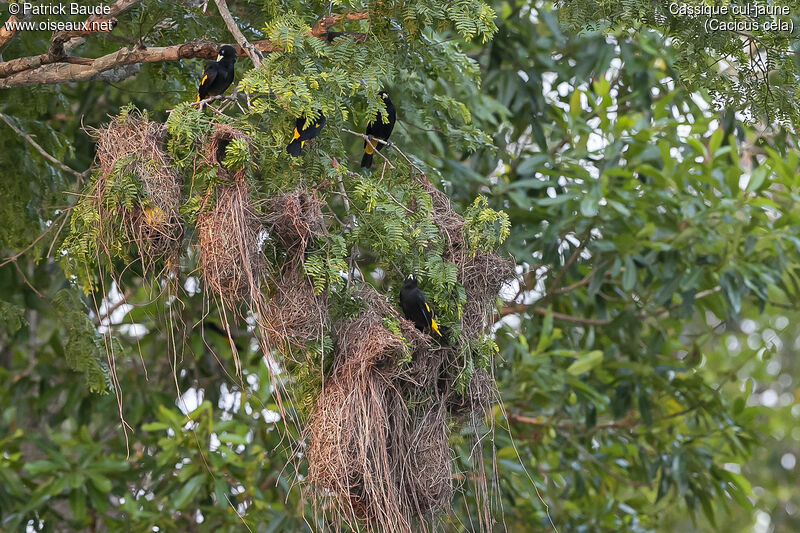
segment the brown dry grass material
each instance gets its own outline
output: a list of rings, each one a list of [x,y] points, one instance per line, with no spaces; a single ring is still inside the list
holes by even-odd
[[[462,216],[453,210],[449,197],[443,192],[437,189],[425,178],[420,178],[418,181],[426,192],[430,195],[432,201],[433,211],[433,219],[444,235],[446,239],[446,247],[451,250],[457,250],[465,247],[464,230],[464,226],[465,222]]]
[[[97,138],[95,163],[100,172],[95,191],[100,214],[109,209],[121,214],[127,239],[136,244],[145,273],[159,263],[163,263],[166,269],[177,268],[183,232],[183,227],[178,214],[178,208],[181,202],[181,180],[174,168],[172,159],[163,149],[166,131],[162,124],[144,120],[137,114],[131,113],[126,115],[113,117],[107,126],[96,130],[86,130]],[[113,173],[131,173],[137,176],[145,193],[142,203],[129,209],[101,205],[108,177]]]
[[[431,530],[436,516],[449,510],[454,489],[449,433],[450,420],[461,424],[467,419],[476,429],[497,395],[491,375],[483,369],[476,370],[463,395],[452,390],[456,377],[464,371],[463,343],[485,331],[489,315],[503,282],[513,274],[513,262],[493,253],[470,254],[465,241],[464,219],[453,210],[448,197],[421,177],[420,182],[433,199],[433,217],[445,239],[444,259],[457,265],[459,282],[465,289],[467,301],[461,317],[461,339],[456,346],[448,346],[419,331],[380,295],[368,286],[360,288],[356,294],[366,307],[359,316],[335,325],[334,369],[322,388],[309,425],[309,477],[316,504],[335,523],[344,522],[365,531],[410,533]],[[487,482],[479,445],[473,452],[476,463],[473,475],[477,493],[482,494],[481,526],[491,530]],[[290,227],[291,245],[297,242],[297,232]]]
[[[308,278],[302,274],[301,269],[289,265],[276,280],[274,290],[264,309],[264,327],[270,340],[276,344],[283,344],[287,343],[300,346],[311,340],[321,337],[324,331],[329,329],[327,298],[325,294],[316,295]]]
[[[418,181],[432,198],[433,210],[433,218],[446,240],[443,259],[456,265],[458,269],[458,281],[465,288],[466,301],[462,314],[462,336],[468,338],[480,334],[487,325],[487,320],[498,296],[502,284],[514,276],[514,261],[509,257],[502,257],[496,254],[480,252],[473,254],[467,249],[464,233],[465,222],[462,216],[454,211],[447,195],[437,189],[424,178]]]
[[[381,530],[380,525],[386,526],[386,531],[410,531],[399,503],[400,498],[389,458],[388,440],[389,416],[386,406],[403,402],[380,373],[370,371],[360,375],[328,380],[311,419],[311,438],[308,450],[309,479],[323,499],[333,499],[335,516],[352,525],[359,521],[365,522],[367,530]]]
[[[488,413],[494,400],[499,394],[494,380],[488,371],[478,367],[474,373],[463,395],[452,389],[447,396],[447,408],[452,415],[459,420],[469,422],[476,426]]]
[[[286,259],[274,286],[273,294],[264,311],[264,327],[270,340],[289,349],[284,351],[290,354],[292,345],[301,346],[315,338],[320,338],[325,330],[330,329],[326,294],[316,295],[309,279],[303,274],[303,261],[306,247],[313,238],[324,234],[324,222],[322,212],[322,202],[314,195],[303,189],[299,190],[270,197],[265,202],[266,212],[265,227],[270,238],[282,246],[286,253]]]
[[[410,424],[405,433],[406,441],[397,445],[405,447],[405,453],[398,458],[402,461],[396,466],[401,474],[401,489],[404,493],[407,507],[406,515],[421,517],[435,511],[443,512],[449,508],[453,492],[452,475],[453,477],[447,426],[446,412],[442,404],[416,414],[409,419]]]
[[[239,302],[243,301],[253,308],[258,309],[258,304],[261,300],[260,283],[265,270],[266,261],[259,244],[259,235],[262,227],[250,204],[247,183],[243,180],[238,180],[231,185],[226,185],[218,188],[216,203],[210,210],[201,212],[197,220],[198,245],[200,254],[200,266],[204,281],[208,289],[220,297],[225,304],[232,308]]]
[[[244,139],[250,146],[251,142],[250,138],[240,131],[227,124],[215,123],[214,130],[205,146],[203,157],[206,164],[217,167],[219,176],[231,180],[244,180],[244,169],[237,170],[233,175],[222,164],[225,158],[227,145],[234,139]]]
[[[267,214],[265,223],[271,237],[281,245],[290,259],[302,259],[306,247],[313,238],[324,234],[325,226],[322,211],[322,203],[315,195],[304,189],[277,195],[267,200]]]
[[[384,531],[411,532],[424,528],[425,514],[443,509],[449,499],[450,468],[444,411],[436,410],[442,419],[434,418],[429,410],[408,407],[419,399],[427,405],[439,405],[435,371],[425,379],[418,379],[428,367],[429,337],[415,329],[412,323],[402,318],[386,299],[366,286],[357,292],[367,308],[357,317],[346,320],[335,327],[336,347],[333,373],[325,383],[311,417],[308,455],[309,477],[318,501],[332,501],[333,505],[317,505],[331,510],[334,519],[353,525],[358,521],[366,531]],[[386,317],[397,323],[402,337],[388,329],[384,323]]]
[[[462,334],[468,338],[478,336],[485,330],[488,320],[493,313],[497,297],[502,286],[505,281],[512,278],[514,274],[514,262],[508,257],[504,257],[491,253],[478,253],[474,255],[463,249],[451,251],[445,259],[454,262],[458,269],[458,280],[465,290],[466,300],[462,313]]]

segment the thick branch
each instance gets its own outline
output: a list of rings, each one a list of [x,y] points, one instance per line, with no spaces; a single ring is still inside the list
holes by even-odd
[[[330,28],[342,21],[352,21],[365,20],[369,18],[369,12],[351,12],[353,13],[341,14],[332,14],[321,18],[315,27],[311,31],[312,36],[320,38],[326,37],[329,28]]]
[[[218,44],[197,40],[187,43],[163,47],[122,49],[96,59],[82,58],[69,58],[69,64],[64,57],[58,62],[50,62],[51,53],[15,59],[0,64],[0,89],[43,84],[54,84],[92,80],[97,79],[103,72],[132,64],[179,60],[192,58],[205,59],[214,59],[218,51]],[[368,18],[368,12],[356,12],[343,15],[336,14],[325,17],[313,28],[310,34],[322,40],[329,40],[327,29],[342,20],[360,20]],[[262,53],[269,53],[282,50],[268,40],[249,42],[255,49]],[[235,46],[238,56],[247,56],[246,51],[240,46]],[[366,34],[354,34],[357,41],[366,40]],[[132,0],[120,0],[117,3],[134,1]]]
[[[14,74],[0,80],[0,88],[5,88],[38,84],[49,84],[90,80],[105,71],[119,67],[136,63],[171,61],[187,58],[211,58],[216,57],[218,46],[214,43],[198,41],[167,47],[159,47],[135,49],[122,49],[102,57],[93,60],[88,64],[54,63]]]
[[[16,15],[11,15],[8,19],[4,24],[0,25],[0,51],[5,47],[8,42],[12,39],[17,32],[16,29],[16,23],[20,21]]]
[[[20,58],[0,63],[0,78],[4,78],[17,73],[37,68],[41,66],[56,63],[65,60],[68,42],[74,39],[78,39],[113,27],[116,23],[114,16],[127,11],[140,2],[140,0],[117,0],[110,8],[110,13],[106,16],[90,16],[87,20],[84,28],[75,30],[58,32],[54,33],[49,51],[40,55]]]

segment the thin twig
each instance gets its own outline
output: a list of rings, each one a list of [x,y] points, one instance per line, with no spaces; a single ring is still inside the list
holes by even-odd
[[[0,118],[19,135],[27,141],[46,159],[64,171],[73,175],[80,180],[83,179],[84,173],[79,172],[67,166],[42,148],[31,136],[14,125],[9,116],[8,116],[0,112]]]
[[[498,313],[494,317],[495,321],[505,316],[524,312],[528,311],[532,311],[537,314],[544,316],[548,314],[548,309],[543,307],[533,307],[527,304],[515,304],[506,306]],[[570,322],[587,325],[598,326],[607,325],[611,323],[612,319],[601,319],[585,318],[552,311],[552,318]]]
[[[594,463],[610,476],[621,482],[634,487],[650,487],[652,483],[644,482],[637,482],[613,472],[608,466],[599,460],[590,452],[568,435],[564,434],[564,438],[582,455]]]
[[[385,145],[392,145],[389,142],[382,139],[370,136],[344,128],[338,128],[340,131],[352,134],[362,138],[366,142],[379,143]],[[388,164],[390,169],[394,169],[394,167],[386,156],[382,154],[379,150],[375,149],[373,153],[376,153],[384,159]]]

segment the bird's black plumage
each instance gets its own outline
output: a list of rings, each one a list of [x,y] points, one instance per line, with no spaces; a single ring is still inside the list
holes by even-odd
[[[197,101],[203,100],[209,97],[223,94],[234,80],[234,64],[236,60],[236,49],[230,45],[223,45],[219,50],[219,54],[216,61],[208,61],[204,67],[203,74],[198,90]]]
[[[368,123],[366,129],[366,135],[382,140],[387,141],[392,131],[396,121],[396,110],[388,94],[384,91],[380,91],[379,94],[385,103],[388,122],[384,122],[384,114],[379,112],[374,120]],[[372,166],[374,150],[382,150],[385,145],[379,142],[365,140],[364,147],[364,153],[361,163],[361,168],[369,168]]]
[[[299,156],[302,148],[306,142],[317,136],[324,125],[326,121],[325,116],[320,112],[318,118],[306,124],[306,117],[297,117],[291,142],[286,146],[286,152],[295,157]]]
[[[406,278],[400,292],[400,301],[403,312],[406,318],[413,321],[418,330],[429,333],[434,332],[440,336],[442,336],[437,323],[433,317],[433,312],[425,297],[424,293],[418,288],[416,275],[410,273]]]

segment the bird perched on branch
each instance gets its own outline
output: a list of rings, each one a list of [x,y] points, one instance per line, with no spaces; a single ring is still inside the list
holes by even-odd
[[[208,61],[205,65],[199,87],[196,101],[200,101],[209,97],[223,94],[234,80],[234,65],[237,56],[236,49],[230,45],[224,45],[220,47],[216,61]]]
[[[296,120],[291,142],[286,146],[286,152],[295,157],[299,156],[305,143],[317,136],[324,125],[326,120],[325,116],[320,112],[318,118],[312,121],[307,121],[305,116],[299,117]]]
[[[437,323],[433,317],[433,312],[425,297],[424,293],[418,288],[416,275],[410,273],[405,279],[400,292],[400,301],[403,312],[406,318],[413,321],[418,330],[428,333],[435,332],[438,336],[442,336]]]
[[[368,123],[366,129],[366,135],[378,139],[387,141],[392,131],[396,121],[396,113],[395,108],[388,94],[383,90],[378,93],[384,101],[388,118],[388,122],[384,122],[384,113],[378,112],[375,120]],[[364,147],[364,153],[361,163],[361,168],[369,168],[372,166],[374,150],[382,150],[385,144],[372,140],[365,140]]]

